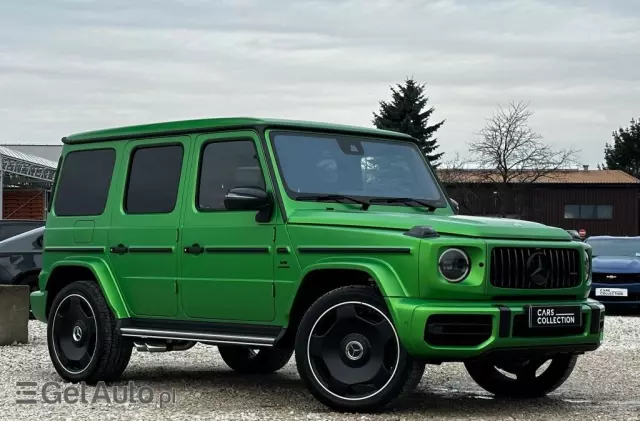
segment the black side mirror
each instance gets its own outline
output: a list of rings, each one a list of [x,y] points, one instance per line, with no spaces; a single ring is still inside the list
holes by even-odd
[[[460,210],[459,205],[457,201],[453,199],[450,199],[451,205],[452,203],[453,209],[455,214],[459,214]]]
[[[259,211],[256,217],[256,221],[261,222],[266,222],[271,218],[272,202],[271,196],[267,192],[260,188],[252,187],[235,187],[228,191],[224,198],[224,204],[227,210],[233,211],[248,210],[252,210]]]

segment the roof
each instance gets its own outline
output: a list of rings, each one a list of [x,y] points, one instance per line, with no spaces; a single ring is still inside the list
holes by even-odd
[[[2,146],[0,146],[0,154],[1,156],[20,160],[29,163],[52,169],[57,169],[57,163],[49,160],[32,155],[21,152]]]
[[[406,139],[412,139],[408,135],[396,132],[353,126],[317,122],[243,117],[233,117],[231,118],[218,118],[164,122],[106,129],[75,134],[66,137],[61,140],[68,144],[98,141],[116,140],[140,137],[147,137],[159,135],[175,135],[228,129],[249,128],[264,126],[276,128],[301,129],[334,132],[354,132],[365,135],[382,136],[388,136]]]
[[[640,184],[640,180],[620,170],[579,170],[557,170],[534,181],[537,184],[623,184],[627,185],[632,184]],[[438,169],[438,174],[444,183],[485,183],[498,182],[499,178],[498,174],[476,169]],[[520,180],[526,182],[528,172],[524,172]]]

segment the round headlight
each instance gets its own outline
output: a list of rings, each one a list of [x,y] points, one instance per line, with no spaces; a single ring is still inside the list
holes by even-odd
[[[585,276],[585,280],[588,280],[590,276],[591,270],[591,258],[588,252],[586,250],[584,253],[584,262]]]
[[[470,271],[470,260],[467,254],[463,250],[456,248],[450,248],[443,252],[440,257],[438,263],[440,273],[446,280],[453,283],[460,282],[466,278]]]

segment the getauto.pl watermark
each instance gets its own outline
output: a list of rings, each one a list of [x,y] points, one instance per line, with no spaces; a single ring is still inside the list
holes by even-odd
[[[131,381],[124,385],[107,385],[103,382],[99,382],[93,387],[89,387],[83,382],[76,384],[70,384],[51,381],[40,385],[36,382],[17,382],[16,404],[35,404],[39,403],[52,404],[95,404],[99,403],[114,404],[157,404],[160,408],[175,405],[176,401],[176,389],[159,391],[149,386],[142,386],[138,387]]]

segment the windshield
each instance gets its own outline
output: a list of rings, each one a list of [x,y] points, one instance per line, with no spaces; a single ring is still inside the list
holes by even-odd
[[[437,184],[435,179],[416,146],[407,142],[380,140],[348,136],[320,135],[293,133],[277,133],[272,137],[276,155],[287,193],[294,198],[305,194],[322,195],[338,195],[368,198],[395,198],[399,197],[426,200],[431,201],[436,207],[446,207],[446,203]]]
[[[636,257],[640,257],[640,238],[634,238],[632,239],[588,239],[586,242],[592,247],[594,256],[613,256]]]

